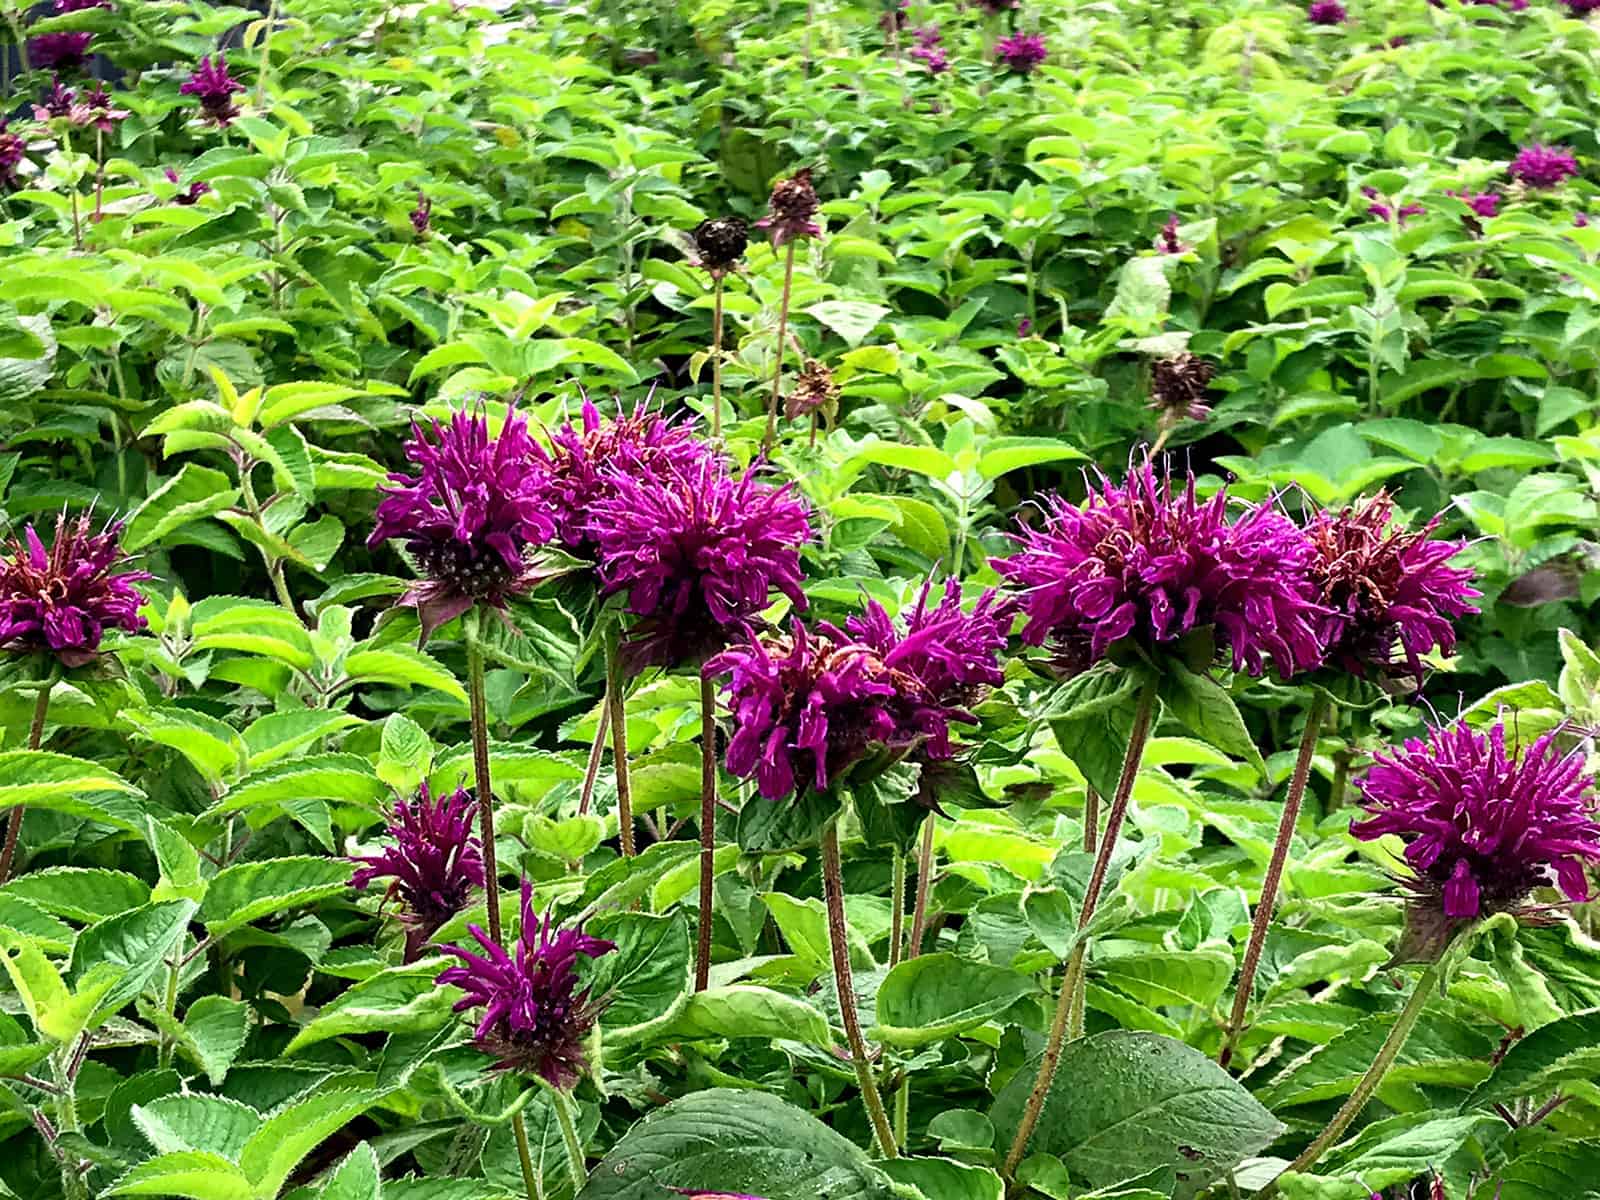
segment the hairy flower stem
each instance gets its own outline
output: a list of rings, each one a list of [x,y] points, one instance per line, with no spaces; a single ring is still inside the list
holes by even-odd
[[[1334,772],[1330,787],[1328,808],[1330,812],[1343,807],[1349,772],[1354,752],[1347,746],[1337,751],[1334,756]]]
[[[1096,853],[1099,833],[1099,814],[1101,798],[1097,790],[1091,786],[1087,786],[1085,797],[1083,847],[1084,853],[1092,855]]]
[[[476,796],[480,818],[480,836],[486,886],[487,927],[490,938],[496,945],[503,945],[489,752],[484,660],[479,640],[479,612],[475,609],[469,611],[465,622],[466,632],[471,734]]]
[[[715,685],[711,677],[701,674],[701,714],[702,722],[701,745],[702,775],[700,830],[699,920],[695,975],[695,992],[703,991],[708,987],[714,912],[715,841],[717,796],[717,773],[715,711]]]
[[[889,965],[891,969],[901,961],[903,948],[906,889],[906,855],[897,848],[893,856],[891,886],[891,932],[889,954]]]
[[[830,826],[822,837],[821,848],[822,870],[827,909],[831,954],[841,1016],[865,1107],[881,1152],[888,1158],[897,1157],[896,1141],[876,1083],[857,1011],[849,954],[848,932],[844,907],[842,868],[836,826]]]
[[[924,821],[918,859],[916,889],[911,932],[906,954],[907,960],[919,957],[926,931],[928,903],[934,862],[934,850],[935,816],[930,812]]]
[[[791,239],[786,246],[785,274],[780,305],[779,323],[775,345],[774,375],[762,452],[769,455],[775,441],[781,389],[781,376],[797,241]]]
[[[1083,985],[1087,939],[1084,935],[1095,914],[1154,719],[1157,702],[1155,681],[1145,683],[1141,689],[1116,791],[1108,813],[1105,831],[1085,892],[1077,922],[1079,939],[1068,962],[1035,1084],[1027,1100],[1019,1126],[1001,1172],[1006,1180],[1012,1180],[1037,1124],[1054,1079],[1074,1010],[1082,1020],[1077,996]]]
[[[1449,954],[1448,947],[1439,960],[1429,965],[1423,973],[1374,1060],[1358,1082],[1355,1089],[1327,1126],[1297,1158],[1286,1167],[1284,1171],[1305,1172],[1317,1162],[1325,1152],[1339,1140],[1377,1090],[1421,1016],[1429,998],[1440,986]],[[1252,1200],[1270,1200],[1279,1190],[1275,1179],[1253,1195]]]
[[[16,853],[24,810],[23,806],[19,805],[10,810],[3,847],[0,851],[0,886],[9,880]],[[38,750],[41,744],[54,680],[48,680],[40,684],[29,734],[28,746],[29,750]]]
[[[550,1094],[567,1153],[569,1167],[575,1193],[582,1192],[588,1180],[585,1155],[571,1113],[571,1100],[567,1095],[552,1088]],[[526,1156],[526,1136],[524,1128],[518,1150],[524,1155],[524,1181],[532,1181],[531,1163]],[[516,1119],[517,1125],[521,1127],[522,1117],[518,1112]],[[529,1191],[530,1200],[534,1194]]]
[[[606,651],[607,701],[609,706],[620,843],[623,856],[632,858],[636,853],[635,837],[628,763],[627,732],[625,704],[625,683],[622,672],[618,636],[613,634],[608,638]]]
[[[578,812],[581,816],[587,814],[591,806],[610,726],[610,700],[608,691],[603,696],[595,734],[581,788]]]
[[[1237,1047],[1237,1043],[1245,1028],[1245,1018],[1264,944],[1268,932],[1308,781],[1320,730],[1328,708],[1328,700],[1319,694],[1313,700],[1306,717],[1297,759],[1290,779],[1276,838],[1255,912],[1223,1046],[1218,1059],[1220,1066],[1227,1067]]]
[[[722,436],[722,380],[723,306],[724,273],[720,271],[714,273],[713,287],[714,297],[712,344],[713,392],[712,437],[719,441]]]

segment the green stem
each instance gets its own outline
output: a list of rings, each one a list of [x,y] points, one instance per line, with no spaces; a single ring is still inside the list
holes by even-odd
[[[779,323],[775,347],[774,374],[767,421],[762,450],[763,454],[770,454],[775,440],[781,387],[781,376],[796,249],[796,242],[790,239],[786,249],[785,272],[780,308]]]
[[[908,1146],[909,1125],[909,1106],[911,1083],[911,1076],[908,1069],[902,1076],[895,1098],[895,1129],[896,1145],[902,1152]]]
[[[1328,700],[1318,693],[1307,712],[1297,759],[1289,783],[1275,841],[1256,908],[1224,1042],[1218,1061],[1224,1068],[1229,1064],[1245,1027],[1245,1020],[1256,974],[1271,921],[1308,781],[1319,733],[1328,709]]]
[[[713,393],[712,437],[720,441],[722,434],[721,408],[722,404],[722,366],[724,273],[718,270],[714,275],[714,302],[712,343]]]
[[[906,864],[906,855],[897,847],[894,852],[892,862],[891,897],[891,938],[889,952],[889,965],[891,969],[901,961],[903,940],[907,873]]]
[[[916,889],[910,938],[906,953],[907,960],[919,957],[926,932],[928,903],[934,862],[934,852],[935,816],[930,812],[924,820],[918,860]]]
[[[1380,1050],[1348,1099],[1325,1128],[1284,1171],[1304,1172],[1315,1164],[1327,1150],[1339,1140],[1380,1086],[1387,1072],[1399,1055],[1433,993],[1440,987],[1449,953],[1448,946],[1438,961],[1431,963],[1423,973]],[[1254,1194],[1252,1200],[1269,1200],[1278,1192],[1278,1180],[1274,1180]]]
[[[712,677],[701,674],[701,747],[702,775],[700,829],[699,921],[695,973],[695,992],[704,991],[708,985],[713,931],[717,784],[715,709],[715,685]]]
[[[1099,826],[1099,814],[1101,798],[1097,790],[1092,786],[1087,786],[1085,797],[1083,847],[1085,854],[1094,855],[1097,849]]]
[[[579,815],[587,814],[591,805],[610,726],[610,699],[608,690],[603,697],[595,734],[582,784],[578,811]]]
[[[1077,923],[1079,937],[1067,966],[1036,1080],[1027,1100],[1019,1127],[1001,1172],[1008,1181],[1013,1178],[1026,1150],[1049,1093],[1075,1009],[1081,1022],[1081,1011],[1077,995],[1083,983],[1087,942],[1086,932],[1097,908],[1154,720],[1157,702],[1156,685],[1152,678],[1141,689],[1117,787],[1107,818],[1106,828],[1084,895]]]
[[[499,878],[495,843],[494,808],[488,742],[488,724],[485,685],[485,664],[479,640],[479,610],[475,607],[467,612],[464,623],[466,638],[471,732],[476,798],[478,803],[486,892],[488,931],[491,941],[498,946],[503,944],[499,892]]]
[[[620,846],[624,857],[634,857],[636,852],[628,758],[625,700],[625,682],[622,672],[618,634],[613,633],[608,638],[606,648],[606,683],[611,729],[615,783],[617,798]]]
[[[258,109],[264,105],[264,96],[268,72],[270,51],[273,32],[277,19],[278,5],[277,0],[271,0],[266,20],[266,24],[263,36],[261,57],[259,65],[255,103]]]
[[[588,1180],[585,1155],[572,1118],[569,1106],[571,1100],[563,1093],[552,1090],[551,1096],[566,1148],[575,1194],[583,1190]]]
[[[511,1123],[527,1200],[541,1200],[543,1191],[533,1165],[524,1115],[519,1111],[511,1118]],[[564,1107],[559,1096],[553,1096],[558,1113],[564,1111]],[[583,1180],[576,1180],[576,1188],[581,1189]]]
[[[3,847],[0,851],[0,885],[4,884],[10,877],[17,849],[24,808],[20,804],[10,810]],[[37,751],[41,744],[54,680],[47,680],[40,683],[29,733],[28,748]]]
[[[165,1011],[170,1022],[176,1023],[176,1012],[182,963],[182,959],[175,950],[169,964],[169,970],[165,992]],[[163,1068],[171,1067],[175,1050],[175,1042],[164,1029],[160,1036],[159,1065]]]
[[[831,954],[841,1016],[864,1104],[881,1152],[888,1158],[898,1157],[896,1141],[877,1086],[862,1030],[856,1004],[849,954],[848,930],[844,908],[842,869],[836,826],[830,826],[823,835],[821,845],[822,870],[827,909]]]

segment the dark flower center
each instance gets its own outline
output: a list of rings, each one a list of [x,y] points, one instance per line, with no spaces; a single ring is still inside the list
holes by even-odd
[[[451,540],[429,544],[418,553],[419,566],[428,578],[447,584],[454,591],[480,599],[491,597],[506,589],[513,581],[515,573],[498,554],[480,553],[475,547]]]

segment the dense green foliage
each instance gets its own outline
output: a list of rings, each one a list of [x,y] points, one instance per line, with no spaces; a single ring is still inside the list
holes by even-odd
[[[1295,1158],[1356,1086],[1401,1010],[1413,973],[1389,964],[1403,924],[1394,845],[1350,838],[1354,780],[1370,753],[1439,715],[1533,732],[1599,722],[1600,228],[1581,214],[1600,203],[1600,28],[1545,0],[1518,12],[1421,0],[1351,0],[1351,22],[1322,28],[1282,0],[1055,1],[997,15],[949,0],[912,0],[904,31],[868,0],[597,0],[589,7],[275,0],[271,16],[192,0],[135,0],[56,15],[0,0],[13,35],[88,31],[120,120],[34,115],[52,80],[37,69],[5,83],[22,157],[0,199],[0,505],[13,533],[66,507],[122,516],[149,596],[146,632],[108,635],[101,662],[53,680],[40,750],[27,747],[43,666],[11,655],[0,691],[0,806],[27,805],[17,876],[0,889],[0,1196],[178,1196],[204,1200],[484,1200],[525,1194],[512,1120],[520,1113],[539,1196],[574,1197],[556,1097],[526,1077],[489,1072],[433,956],[410,964],[380,890],[353,892],[347,855],[376,847],[392,796],[471,783],[465,629],[454,621],[419,650],[417,615],[394,603],[414,572],[391,544],[368,549],[377,494],[416,416],[511,404],[554,428],[588,395],[609,413],[647,402],[710,422],[713,291],[686,238],[705,217],[764,214],[773,181],[811,167],[826,232],[798,243],[792,266],[758,234],[724,289],[723,433],[741,465],[759,456],[784,311],[783,390],[816,358],[840,390],[815,421],[782,419],[772,464],[814,511],[805,590],[815,614],[839,621],[869,595],[896,611],[934,574],[992,586],[1008,528],[1047,490],[1081,498],[1085,465],[1115,474],[1156,439],[1206,486],[1309,511],[1388,488],[1415,526],[1439,514],[1485,594],[1452,656],[1433,655],[1421,702],[1352,694],[1325,729],[1238,1054],[1217,1066],[1237,973],[1312,691],[1243,677],[1164,699],[1087,960],[1085,1037],[1070,1041],[1015,1194],[1150,1198],[1248,1195]],[[622,857],[609,755],[589,812],[578,801],[601,713],[604,623],[591,596],[558,580],[484,626],[501,869],[619,949],[581,969],[609,1002],[575,1112],[591,1170],[581,1200],[661,1200],[692,1187],[785,1200],[1001,1200],[1003,1163],[1037,1062],[1093,858],[1083,851],[1087,781],[1116,780],[1134,689],[1060,684],[1021,654],[980,709],[979,749],[931,823],[938,867],[921,957],[900,961],[905,873],[920,826],[903,793],[861,800],[843,823],[845,899],[861,1019],[907,1155],[878,1157],[840,1024],[815,831],[803,803],[777,810],[728,774],[710,990],[692,992],[702,725],[693,671],[646,672],[628,694],[626,738],[642,853]],[[1289,1200],[1424,1196],[1435,1177],[1448,1200],[1600,1197],[1600,948],[1593,905],[1520,928],[1505,914],[1477,927],[1348,1141],[1279,1186]],[[1153,365],[1185,350],[1216,366],[1202,421],[1150,408]],[[222,45],[244,90],[230,126],[208,124],[180,85]],[[1570,147],[1584,174],[1550,190],[1513,181],[1506,164],[1533,143]],[[1043,33],[1052,58],[1031,75],[995,69],[993,39],[1012,28]],[[940,26],[948,72],[903,53],[928,24]],[[482,901],[439,933],[461,942]],[[1462,198],[1494,192],[1496,217]]]

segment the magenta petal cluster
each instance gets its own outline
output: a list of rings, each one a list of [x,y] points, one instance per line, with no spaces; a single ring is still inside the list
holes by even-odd
[[[210,184],[203,181],[195,181],[190,183],[185,191],[181,191],[172,198],[173,202],[181,206],[191,206],[197,203],[201,197],[213,191]],[[182,187],[181,179],[177,171],[170,167],[165,169],[164,174],[168,182],[178,187]]]
[[[1375,188],[1368,186],[1361,189],[1363,196],[1370,201],[1367,211],[1368,215],[1378,220],[1387,221],[1394,219],[1402,226],[1409,217],[1423,214],[1426,210],[1422,205],[1411,203],[1396,207],[1392,199],[1382,196]]]
[[[1565,147],[1534,144],[1521,149],[1507,169],[1512,179],[1536,189],[1552,189],[1560,186],[1567,179],[1578,175],[1580,171],[1575,155]]]
[[[209,56],[203,57],[189,79],[180,88],[180,94],[195,96],[200,103],[202,114],[207,120],[220,127],[227,127],[241,112],[232,99],[233,94],[246,91],[244,85],[231,77],[224,55],[219,52],[214,60]]]
[[[26,45],[30,64],[35,70],[70,71],[81,69],[89,56],[93,34],[88,32],[55,32],[42,34],[28,39]]]
[[[486,413],[455,411],[448,425],[432,422],[431,437],[417,424],[406,447],[407,458],[417,466],[414,474],[391,472],[368,544],[373,547],[390,538],[402,539],[426,579],[408,591],[401,602],[418,607],[425,639],[436,628],[479,602],[498,607],[530,587],[535,577],[528,560],[532,549],[552,539],[556,530],[540,485],[540,469],[525,417],[512,409],[497,436],[490,438]]]
[[[7,119],[0,117],[0,189],[8,190],[16,186],[19,180],[17,169],[26,158],[26,144],[21,136],[9,131]]]
[[[352,886],[362,891],[379,878],[392,879],[388,894],[403,905],[402,918],[418,945],[469,904],[475,889],[485,887],[485,875],[481,844],[473,831],[477,805],[464,789],[434,797],[423,782],[414,801],[397,800],[388,832],[394,843],[376,854],[355,857],[359,866],[352,878]]]
[[[1147,461],[1134,467],[1121,487],[1102,476],[1081,505],[1054,496],[1046,501],[1044,523],[1017,534],[1018,552],[993,564],[1016,592],[1026,623],[1021,636],[1033,646],[1054,640],[1068,669],[1082,670],[1101,660],[1116,643],[1131,637],[1152,653],[1167,648],[1193,630],[1211,626],[1237,669],[1261,676],[1269,662],[1285,677],[1318,665],[1322,658],[1316,630],[1322,614],[1310,575],[1314,552],[1304,533],[1271,503],[1249,506],[1230,519],[1225,489],[1202,502],[1192,474],[1175,490],[1168,470],[1160,473]]]
[[[626,415],[604,419],[591,401],[584,399],[578,421],[565,423],[550,435],[550,448],[536,450],[542,466],[542,486],[556,529],[556,537],[565,549],[581,557],[593,557],[596,549],[589,530],[599,504],[613,494],[619,476],[671,475],[707,459],[722,464],[706,444],[698,440],[687,423],[670,421],[643,405]]]
[[[23,540],[11,539],[0,559],[0,648],[15,653],[49,652],[67,667],[83,666],[95,658],[105,630],[115,628],[134,633],[146,626],[138,610],[144,599],[133,585],[152,577],[146,572],[125,569],[129,560],[120,547],[121,523],[113,522],[94,534],[88,514],[69,519],[65,513],[58,517],[53,543],[47,550],[32,525],[26,527]]]
[[[482,954],[449,944],[442,949],[461,961],[439,974],[438,983],[459,987],[464,993],[454,1010],[484,1009],[473,1033],[477,1047],[496,1059],[496,1068],[537,1075],[556,1088],[569,1089],[587,1069],[584,1043],[605,1004],[578,986],[577,957],[599,958],[615,949],[615,943],[585,934],[580,927],[559,928],[548,912],[543,917],[533,908],[531,883],[523,880],[520,931],[511,956],[475,924],[468,927]]]
[[[1340,0],[1313,0],[1307,11],[1307,19],[1313,24],[1328,26],[1343,24],[1348,20],[1348,14]]]
[[[632,665],[675,665],[697,661],[738,639],[750,637],[774,590],[804,609],[800,549],[812,536],[807,509],[789,486],[779,488],[763,482],[754,468],[736,479],[710,453],[660,455],[654,471],[613,471],[608,491],[594,501],[587,535],[595,546],[602,589],[608,594],[625,592],[636,620],[624,648]]]
[[[1322,511],[1310,522],[1306,533],[1316,552],[1311,572],[1326,612],[1318,626],[1328,663],[1358,676],[1385,675],[1395,670],[1395,650],[1402,652],[1406,669],[1420,686],[1422,675],[1420,656],[1437,647],[1448,654],[1455,646],[1454,619],[1479,611],[1472,602],[1481,594],[1471,586],[1472,571],[1449,564],[1466,542],[1431,539],[1437,518],[1421,530],[1410,531],[1394,522],[1392,500],[1382,491],[1371,499],[1336,512]]]
[[[1498,193],[1490,192],[1474,193],[1466,191],[1446,190],[1444,194],[1460,200],[1472,211],[1475,216],[1487,219],[1498,216],[1501,199]]]
[[[1041,35],[1018,33],[998,39],[995,44],[996,62],[1007,69],[1023,74],[1029,74],[1048,59],[1049,51],[1045,40]]]
[[[1582,16],[1593,12],[1600,11],[1600,0],[1560,0],[1574,16]]]
[[[1499,722],[1485,735],[1462,723],[1429,731],[1428,738],[1408,740],[1401,749],[1380,753],[1360,785],[1369,817],[1350,826],[1353,836],[1369,841],[1392,833],[1406,840],[1405,859],[1418,878],[1412,884],[1420,897],[1437,903],[1448,920],[1463,921],[1518,908],[1535,888],[1552,884],[1574,903],[1588,898],[1586,865],[1600,862],[1600,827],[1581,753],[1562,754],[1548,734],[1521,748],[1508,747],[1506,726]]]

